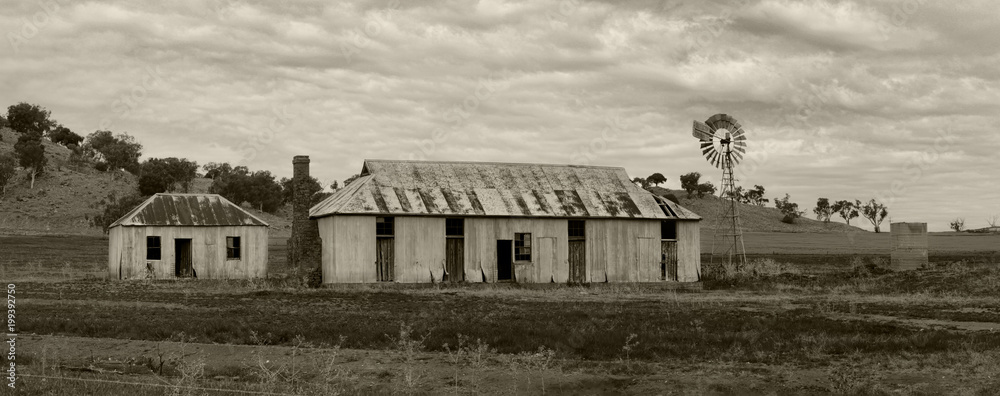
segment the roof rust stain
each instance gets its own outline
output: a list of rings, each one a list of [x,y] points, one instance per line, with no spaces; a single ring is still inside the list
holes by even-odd
[[[393,190],[396,195],[399,202],[400,202],[401,210],[405,213],[412,211],[412,207],[403,189],[397,187],[393,187]]]

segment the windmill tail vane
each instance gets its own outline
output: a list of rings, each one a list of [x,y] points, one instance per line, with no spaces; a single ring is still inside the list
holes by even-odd
[[[712,259],[713,264],[716,256],[716,240],[722,240],[726,248],[722,253],[723,258],[727,258],[730,264],[746,264],[745,249],[735,194],[736,186],[733,169],[743,158],[746,153],[747,144],[746,134],[741,124],[734,118],[726,114],[715,114],[704,122],[694,121],[692,135],[700,141],[700,149],[703,155],[710,164],[723,170],[721,197],[730,201],[724,207],[715,229],[715,234],[713,238]]]

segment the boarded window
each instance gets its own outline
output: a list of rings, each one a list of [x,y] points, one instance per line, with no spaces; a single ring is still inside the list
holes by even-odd
[[[447,218],[446,221],[446,236],[453,237],[464,237],[464,219]]]
[[[376,236],[390,237],[394,235],[394,217],[376,217]]]
[[[676,231],[677,229],[677,225],[675,220],[665,220],[661,222],[661,239],[670,240],[677,240],[677,235]]]
[[[568,220],[568,235],[569,239],[574,240],[581,240],[585,239],[585,222],[582,220]]]
[[[161,260],[161,240],[159,236],[146,236],[146,248],[147,246],[146,259],[149,260]]]
[[[226,238],[227,240],[227,259],[241,259],[241,237],[236,237],[230,236]]]
[[[515,257],[515,261],[531,261],[531,233],[515,233],[514,241]]]

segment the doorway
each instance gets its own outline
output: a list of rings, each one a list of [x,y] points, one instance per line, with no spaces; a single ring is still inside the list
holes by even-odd
[[[512,240],[497,240],[497,281],[512,281],[514,278],[514,273],[512,261]]]
[[[175,239],[174,245],[175,249],[175,276],[180,277],[196,277],[196,274],[193,268],[192,256],[191,239]]]

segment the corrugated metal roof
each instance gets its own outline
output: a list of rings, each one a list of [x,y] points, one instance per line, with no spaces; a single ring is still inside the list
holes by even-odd
[[[267,223],[249,213],[218,194],[175,194],[161,193],[151,197],[114,223],[109,227],[120,226],[268,226]]]
[[[310,209],[310,217],[314,218],[337,214],[428,215],[598,218],[701,219],[697,215],[669,201],[660,202],[651,194],[631,182],[624,168],[614,167],[505,163],[366,160],[360,177],[347,186]]]

